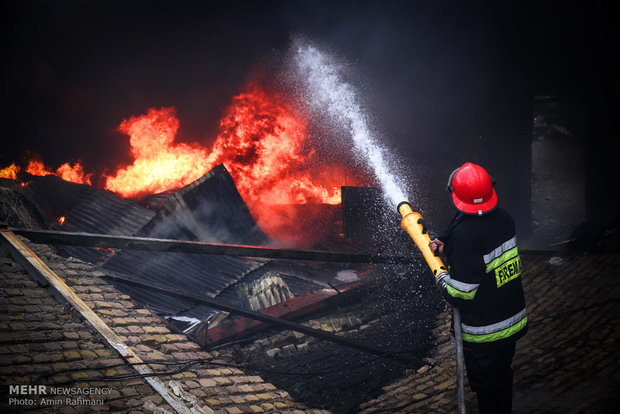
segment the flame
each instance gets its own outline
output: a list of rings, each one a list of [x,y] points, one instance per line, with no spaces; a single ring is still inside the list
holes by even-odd
[[[105,176],[105,188],[124,197],[137,197],[183,187],[198,179],[218,164],[224,164],[234,180],[238,190],[258,223],[268,235],[277,240],[292,244],[305,232],[299,230],[300,223],[306,223],[310,228],[325,224],[316,222],[320,216],[315,209],[304,209],[303,215],[284,206],[318,204],[336,205],[341,203],[341,185],[358,185],[361,179],[345,166],[322,160],[307,142],[309,118],[295,109],[283,96],[268,93],[256,84],[250,83],[245,91],[234,97],[219,124],[219,132],[210,149],[197,144],[174,143],[180,124],[174,108],[151,108],[143,115],[130,117],[119,124],[119,131],[129,136],[133,163]],[[85,174],[79,161],[72,165],[67,162],[54,171],[46,166],[40,159],[33,157],[25,169],[32,175],[56,175],[67,181],[91,185],[92,174]],[[0,177],[15,178],[19,168],[13,164],[0,172]]]
[[[5,178],[15,180],[17,179],[17,174],[20,170],[20,167],[15,165],[13,162],[12,164],[7,167],[3,169],[0,169],[0,178]]]
[[[220,124],[220,132],[210,151],[197,144],[174,144],[179,124],[174,108],[149,109],[146,115],[131,118],[122,122],[118,130],[130,136],[131,152],[135,159],[133,164],[116,172],[115,176],[107,176],[105,188],[127,198],[179,188],[198,179],[216,165],[223,163],[234,178],[239,191],[247,202],[266,204],[300,204],[311,202],[334,204],[340,203],[340,182],[324,186],[313,181],[304,164],[312,154],[302,154],[302,148],[306,135],[307,121],[291,111],[257,86],[252,84],[247,91],[235,97]]]
[[[62,216],[58,218],[58,222],[60,225],[64,225],[66,218],[65,216]]]
[[[231,174],[239,191],[262,228],[272,237],[279,238],[275,233],[282,234],[284,227],[280,211],[272,206],[310,203],[339,204],[341,200],[340,186],[351,183],[351,174],[342,167],[318,162],[315,152],[304,147],[307,136],[308,120],[286,103],[283,97],[268,94],[256,84],[250,84],[246,91],[234,97],[219,124],[219,133],[210,150],[197,144],[174,143],[180,125],[173,108],[148,109],[147,114],[125,120],[119,126],[120,131],[130,136],[131,152],[134,158],[133,164],[117,171],[115,175],[106,177],[105,188],[127,198],[179,188],[198,179],[216,165],[222,163]],[[291,222],[288,230],[295,228]]]
[[[54,173],[47,168],[41,160],[35,159],[31,159],[28,164],[26,168],[26,172],[32,175],[40,176],[53,175]]]
[[[116,253],[116,250],[112,248],[96,247],[93,248],[98,251],[100,254],[99,260],[105,260],[112,255]]]
[[[246,92],[236,96],[220,123],[220,134],[215,142],[210,156],[216,159],[218,163],[223,163],[232,175],[239,191],[250,206],[258,204],[269,205],[317,203],[340,204],[340,187],[343,183],[335,177],[328,183],[319,183],[312,177],[308,163],[313,156],[312,152],[304,151],[303,145],[307,135],[307,119],[295,112],[277,97],[270,97],[256,85],[251,84]]]
[[[92,173],[86,175],[79,161],[72,166],[68,163],[63,164],[56,170],[56,174],[64,180],[76,183],[92,185],[91,181]]]
[[[165,108],[157,109],[151,108],[146,115],[131,118],[122,122],[118,130],[130,136],[131,152],[135,159],[133,164],[116,172],[116,176],[107,176],[105,188],[126,197],[133,197],[146,194],[162,192],[170,189],[179,188],[196,180],[209,170],[212,164],[207,159],[207,150],[198,145],[178,144],[173,144],[179,125],[174,108]]]
[[[220,131],[210,155],[216,162],[224,164],[233,178],[238,189],[261,228],[273,239],[288,245],[308,245],[325,236],[316,230],[331,225],[317,209],[304,209],[305,214],[286,206],[309,204],[341,204],[341,185],[352,184],[351,175],[341,166],[322,163],[316,159],[315,152],[304,147],[307,136],[308,120],[284,101],[282,97],[270,96],[256,85],[251,84],[247,91],[235,97],[220,123]]]
[[[25,171],[32,175],[41,176],[52,175],[56,175],[63,179],[63,180],[81,184],[85,184],[92,185],[91,180],[92,174],[85,174],[79,160],[72,166],[68,163],[63,164],[54,172],[44,165],[44,163],[38,159],[34,158],[29,161]]]

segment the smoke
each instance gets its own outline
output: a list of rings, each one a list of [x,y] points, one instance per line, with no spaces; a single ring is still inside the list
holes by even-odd
[[[361,80],[355,83],[373,126],[382,132],[381,143],[412,164],[404,177],[424,177],[415,181],[416,208],[449,218],[449,202],[441,190],[450,171],[467,160],[479,163],[493,171],[499,183],[507,183],[504,198],[526,217],[529,210],[531,109],[533,94],[584,93],[595,108],[614,108],[613,88],[607,87],[617,65],[600,54],[612,49],[614,36],[597,35],[597,30],[611,27],[596,20],[606,7],[593,14],[589,6],[552,1],[533,11],[519,2],[405,2],[338,1],[252,2],[157,2],[148,6],[140,2],[0,2],[0,11],[7,23],[0,28],[3,41],[0,47],[7,63],[0,68],[0,84],[4,99],[0,102],[4,140],[0,156],[3,167],[19,161],[25,150],[35,148],[55,170],[61,163],[81,159],[85,170],[100,174],[131,162],[127,141],[115,131],[118,120],[152,107],[177,107],[180,120],[179,139],[210,145],[217,134],[222,109],[269,57],[288,48],[291,35],[299,35],[331,48],[353,65]],[[600,157],[613,157],[607,141],[615,142],[617,121],[613,110],[595,112],[588,155],[598,167],[593,173],[593,188],[601,187],[613,162],[600,162]],[[594,205],[614,208],[603,200]],[[604,190],[590,192],[604,197]]]

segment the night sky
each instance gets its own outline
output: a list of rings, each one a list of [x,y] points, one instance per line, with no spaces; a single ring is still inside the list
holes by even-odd
[[[222,110],[249,80],[269,73],[280,65],[294,38],[304,37],[349,63],[376,130],[388,147],[401,156],[417,175],[425,171],[434,187],[461,163],[470,159],[499,169],[511,156],[520,155],[531,129],[531,106],[534,95],[576,95],[586,103],[599,142],[610,142],[617,129],[618,88],[617,41],[612,31],[614,19],[607,6],[599,2],[554,1],[528,2],[457,1],[443,2],[413,1],[258,1],[189,2],[3,1],[0,5],[2,116],[3,133],[0,166],[23,160],[27,151],[37,152],[53,169],[63,162],[81,159],[86,170],[100,172],[130,161],[127,140],[115,130],[123,119],[145,113],[149,107],[176,106],[181,125],[178,139],[209,144],[215,136]],[[510,179],[510,173],[498,172],[499,178]]]

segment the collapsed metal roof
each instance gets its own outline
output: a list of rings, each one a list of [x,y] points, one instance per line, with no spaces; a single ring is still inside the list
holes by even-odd
[[[218,165],[201,178],[177,191],[167,193],[167,198],[160,197],[160,208],[153,218],[133,234],[138,236],[200,241],[261,245],[268,244],[269,240],[257,225],[236,188],[231,176],[223,165]],[[125,275],[140,281],[146,281],[187,291],[198,292],[212,298],[218,296],[222,291],[262,265],[261,261],[253,261],[225,256],[198,255],[189,253],[136,251],[124,250],[114,255],[102,265],[101,270],[110,276]],[[136,299],[151,306],[156,312],[171,315],[183,314],[201,320],[216,312],[206,306],[171,298],[166,295],[116,279],[115,284]]]
[[[307,297],[301,303],[312,301],[312,292],[326,289],[358,279],[357,272],[345,264],[319,264],[283,262],[269,259],[252,259],[223,255],[198,254],[189,252],[141,250],[119,247],[82,247],[74,243],[59,246],[59,253],[97,264],[99,269],[122,291],[164,317],[176,317],[182,321],[174,324],[181,329],[203,322],[203,326],[209,326],[211,317],[220,312],[190,296],[168,294],[174,291],[189,292],[243,309],[253,309],[270,307],[293,298]],[[198,180],[180,189],[149,196],[141,200],[124,199],[113,193],[86,185],[71,183],[54,176],[27,176],[27,192],[56,228],[71,232],[144,238],[180,240],[233,245],[269,246],[273,243],[258,226],[237,190],[232,178],[223,165],[218,165]],[[338,238],[322,240],[332,249],[357,253],[369,251],[357,243]],[[339,220],[340,212],[330,208],[328,221]],[[62,216],[65,220],[60,224],[53,222]],[[316,304],[311,303],[308,309],[313,309]],[[333,228],[339,227],[335,221]],[[302,311],[296,308],[292,312]]]
[[[122,198],[113,193],[86,185],[71,183],[54,176],[34,177],[29,178],[28,192],[47,216],[52,218],[65,217],[63,229],[70,231],[201,241],[259,245],[269,244],[269,239],[256,224],[225,167],[220,164],[198,180],[175,192],[170,192],[150,198],[146,207],[136,201]],[[99,263],[101,272],[110,276],[117,287],[160,314],[167,315],[183,315],[202,320],[216,312],[212,309],[192,302],[128,283],[122,279],[131,279],[200,293],[214,298],[224,290],[264,264],[260,261],[223,256],[202,255],[187,253],[99,249],[66,245],[59,247],[59,253],[93,263]],[[160,207],[156,211],[152,206]]]

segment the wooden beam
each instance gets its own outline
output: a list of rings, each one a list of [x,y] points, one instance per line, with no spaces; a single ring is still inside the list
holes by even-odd
[[[55,297],[63,299],[79,312],[82,317],[101,334],[106,341],[111,346],[140,374],[145,376],[144,378],[164,399],[178,414],[191,414],[192,412],[180,399],[175,396],[167,386],[158,379],[152,376],[155,372],[146,365],[142,365],[143,361],[132,349],[128,347],[112,329],[80,299],[74,291],[54,272],[24,243],[10,230],[0,228],[1,241],[9,250],[14,260],[23,266],[31,276],[53,290]],[[202,407],[207,412],[214,413],[207,407]]]

